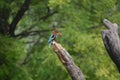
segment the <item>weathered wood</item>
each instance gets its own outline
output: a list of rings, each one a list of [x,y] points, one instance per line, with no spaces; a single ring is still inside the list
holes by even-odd
[[[105,47],[109,55],[113,61],[116,65],[120,73],[120,42],[118,32],[118,25],[116,23],[112,23],[106,19],[104,19],[103,22],[107,29],[108,27],[108,30],[103,30],[102,32],[102,36]]]
[[[52,49],[53,47],[53,49],[56,53],[60,60],[67,70],[70,75],[72,79],[73,80],[85,80],[85,79],[82,72],[81,71],[75,64],[72,58],[69,54],[61,45],[54,41],[53,42]]]

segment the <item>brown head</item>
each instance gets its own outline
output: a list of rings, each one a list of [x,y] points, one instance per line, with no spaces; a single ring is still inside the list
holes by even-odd
[[[54,35],[62,36],[62,35],[56,28],[53,32]]]

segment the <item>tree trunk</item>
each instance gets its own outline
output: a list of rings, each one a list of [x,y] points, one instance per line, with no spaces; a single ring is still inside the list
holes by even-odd
[[[105,47],[109,55],[113,61],[116,65],[120,73],[120,42],[118,34],[118,25],[114,23],[112,23],[106,19],[103,20],[104,25],[109,29],[107,30],[103,30],[102,32],[102,36]]]
[[[52,49],[53,47],[53,49],[56,53],[60,60],[67,70],[70,75],[72,79],[73,80],[85,80],[85,79],[82,72],[81,71],[75,64],[72,58],[69,54],[61,45],[54,41],[53,42]]]
[[[15,17],[9,27],[10,27],[9,32],[9,33],[13,38],[15,36],[14,31],[15,33],[16,26],[23,16],[26,11],[27,10],[28,10],[30,3],[31,0],[25,0],[23,4],[17,13]]]

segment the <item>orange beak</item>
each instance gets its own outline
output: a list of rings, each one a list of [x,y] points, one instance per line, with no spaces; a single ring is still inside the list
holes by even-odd
[[[53,34],[55,34],[59,36],[63,36],[62,35],[56,28],[53,32]]]
[[[62,35],[59,31],[57,34],[58,36],[62,36]]]

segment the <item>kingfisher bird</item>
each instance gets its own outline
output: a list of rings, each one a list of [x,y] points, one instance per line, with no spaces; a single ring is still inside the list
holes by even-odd
[[[48,41],[49,45],[50,46],[51,46],[53,41],[56,41],[56,37],[59,36],[63,35],[56,29],[55,29],[50,36]]]

